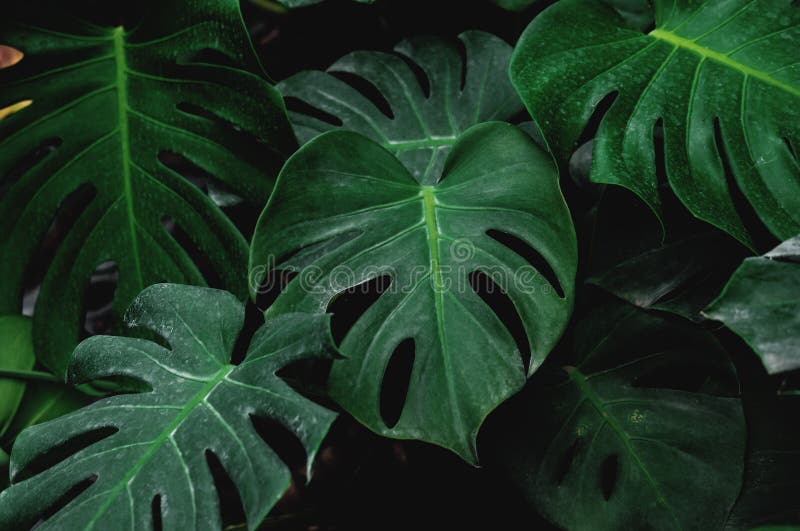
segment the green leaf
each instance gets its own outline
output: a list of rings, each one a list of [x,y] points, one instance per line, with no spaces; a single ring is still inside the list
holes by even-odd
[[[569,530],[668,529],[721,529],[741,487],[745,446],[745,424],[735,371],[725,351],[708,332],[686,321],[663,318],[622,303],[597,309],[578,325],[574,347],[576,366],[565,366],[566,377],[551,383],[536,381],[515,401],[522,412],[509,416],[512,428],[495,444],[500,462],[539,511],[558,526]]]
[[[114,315],[118,317],[143,286],[164,281],[200,284],[206,283],[195,260],[200,254],[228,290],[245,297],[247,241],[204,193],[164,162],[163,155],[176,152],[237,194],[257,203],[267,199],[274,177],[293,141],[280,96],[264,79],[243,27],[237,0],[165,1],[147,2],[147,17],[132,29],[98,27],[61,12],[57,7],[0,21],[1,40],[26,54],[16,66],[0,71],[0,108],[21,100],[34,100],[30,106],[0,121],[0,177],[5,191],[0,199],[0,275],[0,312],[18,312],[27,271],[41,267],[37,254],[53,221],[63,236],[45,273],[33,320],[36,355],[52,371],[63,374],[82,325],[85,285],[100,263],[114,261],[120,273],[114,299]],[[194,249],[185,250],[167,229],[167,218],[188,235]]]
[[[723,322],[726,326],[745,340],[761,359],[768,373],[773,374],[800,368],[800,235],[786,241],[765,255],[746,259],[733,275],[717,300],[713,302],[705,312],[708,317]]]
[[[33,368],[35,361],[30,319],[19,316],[2,316],[0,320],[0,370],[27,371]],[[25,380],[0,377],[0,437],[6,432],[20,404],[25,388]]]
[[[672,242],[636,253],[610,268],[589,277],[587,281],[641,308],[671,312],[696,321],[702,320],[701,312],[717,295],[731,273],[735,263],[743,257],[743,249],[734,241],[720,233],[706,233],[683,237]]]
[[[287,105],[292,109],[294,100],[300,100],[339,121],[344,129],[365,135],[395,154],[420,183],[430,185],[438,181],[448,154],[459,135],[474,125],[483,122],[508,119],[524,109],[508,79],[507,71],[512,49],[504,40],[483,32],[470,31],[460,34],[458,43],[437,37],[416,37],[396,45],[395,53],[360,51],[350,53],[333,64],[327,72],[311,71],[301,72],[280,83],[278,87],[287,99]],[[322,132],[337,129],[336,125],[311,115],[306,110],[300,109],[289,113],[300,143],[305,143]],[[341,74],[352,75],[376,89],[389,105],[392,116],[388,116],[370,99],[368,94],[347,83]],[[410,64],[415,64],[427,87],[422,86]],[[466,59],[462,59],[460,47],[465,50]]]
[[[325,0],[276,0],[281,4],[289,8],[293,8],[304,7],[313,5],[318,4]],[[375,0],[354,0],[354,1],[367,4],[371,4],[375,2]]]
[[[800,397],[787,396],[781,397],[772,394],[756,397],[749,402],[745,401],[749,434],[744,486],[725,526],[725,531],[748,531],[754,529],[797,529],[800,524],[800,499],[797,495],[800,483],[797,472],[800,468],[800,425],[797,421],[800,416]],[[776,527],[761,527],[770,524]],[[782,523],[786,527],[777,527]]]
[[[800,233],[800,86],[800,69],[795,51],[800,45],[800,11],[788,0],[734,0],[725,2],[676,0],[655,0],[656,29],[646,34],[629,26],[617,12],[593,0],[562,0],[534,19],[519,41],[511,63],[511,79],[532,115],[536,117],[551,148],[566,161],[599,103],[611,94],[615,100],[603,117],[595,138],[592,180],[624,186],[634,192],[660,216],[662,205],[657,188],[655,127],[662,122],[664,134],[663,145],[667,177],[674,193],[696,217],[718,226],[750,246],[761,222],[781,240]]]
[[[152,391],[112,396],[63,417],[25,430],[17,439],[10,459],[13,485],[0,495],[0,528],[30,527],[48,507],[89,477],[95,480],[39,528],[44,529],[151,529],[153,499],[159,495],[163,529],[220,529],[219,504],[206,460],[207,450],[215,454],[237,487],[250,529],[255,528],[289,485],[291,473],[257,433],[250,416],[271,417],[297,437],[308,455],[308,467],[336,414],[296,394],[275,372],[293,361],[318,356],[334,356],[326,315],[288,314],[270,321],[256,332],[243,362],[237,366],[228,364],[237,336],[243,325],[244,307],[231,293],[199,287],[161,284],[148,287],[136,298],[125,316],[129,326],[143,327],[161,336],[170,348],[142,339],[94,335],[80,344],[72,357],[68,377],[75,384],[100,378],[125,377],[142,380]],[[45,454],[88,438],[93,442],[41,472],[35,468]]]
[[[390,276],[392,285],[355,322],[340,345],[347,359],[335,362],[329,380],[329,394],[358,420],[376,432],[389,437],[421,439],[449,448],[470,462],[476,462],[475,437],[486,414],[522,387],[527,377],[521,354],[504,321],[470,288],[470,275],[477,271],[485,271],[506,294],[521,320],[531,357],[528,375],[537,369],[558,340],[567,323],[572,307],[576,266],[576,242],[570,216],[558,186],[558,174],[550,158],[522,131],[510,124],[488,123],[473,127],[457,141],[446,160],[443,178],[433,186],[420,185],[396,158],[376,143],[354,132],[327,132],[304,146],[285,165],[272,196],[257,225],[251,252],[251,289],[257,288],[265,273],[273,269],[300,271],[266,312],[268,316],[294,311],[323,312],[332,300],[345,291],[377,277]],[[415,355],[406,401],[398,422],[391,427],[382,417],[379,405],[384,372],[397,346],[413,338]],[[539,254],[545,265],[530,263],[521,253]],[[514,247],[491,230],[520,240]]]

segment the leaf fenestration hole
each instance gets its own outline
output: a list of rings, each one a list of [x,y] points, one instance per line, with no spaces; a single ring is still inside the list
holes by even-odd
[[[335,127],[340,127],[343,125],[343,121],[334,115],[326,112],[314,106],[299,98],[291,96],[285,96],[285,103],[288,111],[312,117]]]
[[[329,73],[359,92],[366,98],[375,105],[376,108],[389,119],[394,119],[394,114],[389,103],[378,88],[370,81],[358,75],[347,72],[331,70]]]
[[[719,158],[722,163],[727,186],[734,208],[748,233],[752,235],[753,239],[757,242],[770,242],[770,246],[776,241],[763,223],[753,207],[737,183],[724,142],[722,127],[720,119],[715,117],[714,122],[714,139]]]
[[[75,223],[88,208],[97,195],[95,187],[90,183],[83,183],[63,199],[56,210],[49,228],[40,240],[41,244],[28,263],[23,282],[22,305],[22,314],[32,317],[38,296],[39,288],[60,244],[70,232]]]
[[[18,483],[36,475],[55,466],[84,449],[89,447],[113,435],[119,431],[118,427],[111,426],[107,426],[85,432],[73,437],[66,441],[49,449],[36,457],[23,469],[16,474],[13,479],[13,483]]]
[[[613,493],[618,477],[619,459],[616,454],[612,454],[604,459],[601,465],[600,472],[600,486],[605,500],[608,501]]]
[[[399,53],[396,55],[403,60],[414,75],[417,80],[421,90],[423,93],[426,99],[430,97],[431,84],[427,75],[423,69],[413,60],[403,54]]]
[[[255,430],[258,434],[265,442],[287,466],[292,473],[304,474],[306,469],[307,459],[306,452],[301,442],[294,433],[293,433],[277,420],[269,417],[255,415],[251,415],[250,418]]]
[[[562,455],[561,455],[556,464],[554,472],[554,481],[557,485],[561,485],[570,469],[582,445],[582,439],[576,438],[572,443]]]
[[[212,450],[208,449],[205,452],[206,461],[216,489],[219,502],[220,517],[223,528],[246,521],[245,513],[238,489],[217,455]]]
[[[162,498],[160,494],[153,497],[151,504],[151,512],[153,528],[153,531],[163,531],[163,523],[161,501]]]
[[[476,270],[469,275],[470,287],[491,309],[498,317],[513,337],[520,355],[526,375],[530,366],[531,358],[530,343],[521,318],[512,301],[503,288],[495,282],[489,275],[482,271]]]
[[[391,355],[383,376],[380,398],[380,414],[387,428],[392,429],[400,419],[406,401],[412,375],[415,358],[415,343],[413,338],[408,338],[400,342]]]
[[[510,249],[528,262],[535,270],[540,273],[555,291],[559,298],[565,298],[564,290],[553,269],[545,258],[539,252],[526,242],[520,238],[512,234],[498,230],[490,229],[486,231],[487,235]]]
[[[38,146],[27,154],[19,159],[15,166],[9,170],[0,182],[0,199],[2,199],[10,188],[27,172],[43,160],[63,143],[63,139],[55,137],[56,138],[50,138],[44,141]]]
[[[111,332],[113,322],[115,321],[113,313],[113,304],[119,278],[118,265],[113,261],[105,261],[98,265],[88,281],[84,290],[83,307],[84,307],[82,325],[79,336],[83,339],[92,335],[107,334]]]
[[[77,483],[73,486],[42,512],[40,521],[45,521],[62,510],[96,482],[98,477],[95,473]]]
[[[466,86],[467,77],[468,73],[468,58],[466,46],[464,42],[460,39],[457,39],[456,48],[459,54],[460,60],[460,84],[459,88],[462,93]]]
[[[613,91],[605,96],[596,104],[592,113],[583,130],[575,143],[575,148],[582,145],[595,137],[602,121],[605,116],[609,111],[619,95],[619,91]]]
[[[166,231],[173,239],[185,252],[198,269],[201,275],[209,287],[222,288],[224,285],[221,278],[211,263],[206,254],[202,252],[192,237],[177,224],[174,219],[168,216],[163,216],[161,221]]]
[[[798,156],[798,152],[791,140],[787,137],[783,137],[784,142],[790,154],[793,158],[797,164],[800,164],[800,156]]]
[[[349,331],[355,324],[389,287],[392,281],[392,277],[386,273],[351,287],[339,293],[329,304],[326,311],[333,314],[331,321],[331,330],[336,345],[340,345],[342,341]]]

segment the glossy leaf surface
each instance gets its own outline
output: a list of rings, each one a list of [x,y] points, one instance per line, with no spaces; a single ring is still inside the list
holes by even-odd
[[[290,471],[257,433],[251,416],[272,418],[298,439],[308,456],[308,467],[336,414],[300,396],[274,373],[295,360],[335,354],[328,330],[329,316],[290,314],[268,322],[255,333],[243,362],[237,366],[228,363],[245,316],[242,304],[230,293],[200,287],[160,284],[147,288],[134,301],[125,318],[130,326],[146,328],[161,337],[170,347],[142,339],[96,335],[80,344],[73,355],[68,376],[74,384],[101,378],[126,377],[141,381],[152,390],[112,396],[55,420],[29,428],[16,439],[11,459],[12,486],[0,495],[0,528],[29,527],[53,504],[87,479],[91,484],[37,528],[42,529],[152,529],[154,500],[157,496],[163,529],[220,529],[219,502],[207,462],[207,452],[214,453],[238,489],[250,529],[255,528],[289,485]],[[41,470],[43,457],[55,449],[67,453]]]
[[[800,65],[795,52],[800,44],[800,12],[791,0],[742,0],[718,1],[655,0],[656,28],[647,34],[628,25],[619,13],[595,0],[562,0],[531,22],[516,48],[511,67],[511,79],[554,151],[566,160],[600,102],[610,103],[595,137],[592,179],[598,182],[621,185],[635,192],[659,215],[662,208],[655,162],[659,147],[653,137],[657,124],[663,125],[663,145],[666,173],[672,190],[695,216],[716,225],[750,246],[761,222],[778,238],[785,239],[800,232],[800,125]]]
[[[114,297],[114,315],[118,317],[144,286],[163,281],[205,284],[197,256],[219,277],[221,285],[242,297],[246,294],[246,241],[204,192],[174,170],[167,160],[178,156],[217,179],[229,189],[257,203],[266,200],[278,169],[293,143],[280,96],[263,77],[249,43],[236,0],[192,2],[190,10],[183,1],[147,1],[144,21],[132,28],[97,27],[63,12],[64,3],[0,20],[0,40],[24,52],[24,59],[14,66],[0,71],[0,109],[21,100],[34,100],[28,107],[0,121],[0,222],[0,311],[18,313],[28,271],[41,267],[40,246],[54,234],[63,236],[44,275],[34,319],[35,348],[42,363],[62,375],[82,327],[86,285],[93,272],[103,263],[114,262],[120,273]],[[188,241],[179,243],[175,227],[187,235]]]
[[[2,316],[0,320],[0,369],[14,371],[28,371],[33,368],[35,361],[30,319],[19,316]],[[4,378],[0,375],[0,437],[6,432],[16,413],[25,390],[26,384],[25,380],[13,378]]]
[[[549,157],[524,133],[510,124],[488,123],[474,127],[460,137],[448,157],[441,180],[432,186],[420,185],[392,154],[364,136],[348,132],[329,132],[308,143],[288,161],[256,229],[251,252],[251,270],[257,277],[272,269],[300,271],[267,311],[268,316],[294,311],[323,312],[340,293],[379,277],[389,277],[392,283],[364,313],[355,313],[355,321],[340,345],[347,359],[335,362],[329,380],[329,394],[368,428],[389,437],[422,439],[451,449],[470,462],[476,462],[475,436],[486,414],[523,386],[527,375],[521,353],[530,350],[529,375],[539,367],[562,333],[571,312],[576,266],[576,244],[571,220],[558,185],[557,171]],[[414,359],[405,404],[396,425],[387,425],[379,410],[384,374],[396,348],[410,338],[414,344]],[[510,314],[500,317],[473,289],[470,276],[481,270],[492,278],[521,323],[525,344],[518,347],[509,331]]]
[[[420,184],[431,185],[438,181],[448,154],[459,135],[472,126],[482,122],[508,119],[524,109],[508,78],[507,72],[512,48],[498,37],[483,32],[471,31],[461,34],[456,42],[438,37],[417,37],[400,43],[393,53],[366,51],[352,52],[333,64],[327,72],[307,71],[295,75],[278,85],[292,110],[292,100],[299,100],[329,115],[328,121],[322,120],[307,109],[298,109],[289,114],[299,140],[302,144],[322,132],[341,127],[367,136],[395,154]],[[388,107],[383,109],[376,105],[375,98],[383,98]],[[360,86],[347,83],[353,77],[361,80]],[[379,95],[371,95],[364,85],[378,91]]]

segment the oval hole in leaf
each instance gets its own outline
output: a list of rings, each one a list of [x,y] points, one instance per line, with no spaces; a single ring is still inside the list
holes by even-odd
[[[479,270],[471,273],[469,277],[470,286],[477,295],[487,304],[503,323],[511,334],[517,346],[526,374],[529,369],[531,354],[529,341],[520,316],[515,306],[504,290],[485,273]]]
[[[377,109],[389,119],[394,119],[394,115],[391,107],[389,103],[378,88],[370,81],[360,76],[347,72],[337,71],[333,70],[328,72],[343,82],[349,85],[360,93],[374,104]]]
[[[387,428],[392,429],[399,420],[406,401],[415,359],[415,343],[413,338],[407,338],[399,344],[391,355],[383,376],[380,399],[380,410],[381,416]]]
[[[605,458],[601,464],[600,477],[600,486],[605,500],[608,501],[612,494],[616,485],[618,477],[618,472],[619,460],[617,455],[613,454]]]
[[[212,450],[208,449],[205,452],[206,461],[216,489],[219,502],[220,517],[223,528],[246,521],[245,513],[238,489],[217,455]]]
[[[161,502],[162,498],[160,494],[153,497],[151,504],[151,515],[152,519],[153,531],[163,531],[163,523]]]
[[[329,304],[326,311],[333,314],[331,321],[331,330],[336,346],[340,345],[342,341],[349,331],[361,317],[391,285],[392,277],[386,274],[353,286],[338,294]]]
[[[463,91],[466,85],[467,76],[468,68],[468,60],[466,46],[464,42],[460,39],[456,39],[456,47],[459,54],[461,60],[460,81],[460,90]]]
[[[98,265],[88,282],[84,290],[84,316],[80,332],[81,339],[94,335],[109,334],[114,320],[113,315],[113,302],[119,277],[118,266],[114,261],[106,261]]]
[[[304,473],[306,469],[307,457],[304,447],[298,438],[280,422],[270,417],[251,415],[251,421],[257,433],[287,466],[294,473]]]
[[[598,102],[584,128],[576,142],[575,147],[582,145],[595,137],[601,122],[619,95],[619,91],[613,91],[605,96]]]
[[[111,426],[107,426],[85,432],[74,437],[50,449],[46,452],[37,456],[23,469],[16,474],[13,479],[13,483],[18,483],[55,466],[78,452],[111,436],[119,431],[118,427]]]
[[[560,298],[564,299],[565,295],[563,289],[553,269],[543,256],[525,241],[512,234],[494,229],[490,229],[486,231],[487,235],[510,249],[527,261],[536,271],[544,277]]]
[[[66,234],[69,234],[80,216],[87,210],[96,196],[96,190],[91,183],[83,183],[63,199],[55,213],[50,226],[41,241],[41,245],[31,259],[25,273],[23,284],[24,288],[22,306],[23,315],[33,316],[39,288],[43,281],[45,273],[49,268],[56,251]]]
[[[343,124],[342,120],[335,116],[309,104],[303,100],[295,97],[287,96],[285,99],[285,103],[288,111],[297,113],[312,117],[335,127],[341,127]]]
[[[784,142],[791,156],[792,156],[796,163],[800,164],[800,157],[798,156],[798,152],[791,140],[787,137],[783,137]]]

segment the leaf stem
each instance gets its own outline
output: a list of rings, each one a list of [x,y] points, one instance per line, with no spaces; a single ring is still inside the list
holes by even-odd
[[[0,378],[5,378],[25,380],[29,380],[46,381],[63,383],[61,379],[50,373],[39,371],[30,371],[6,369],[0,369]]]

